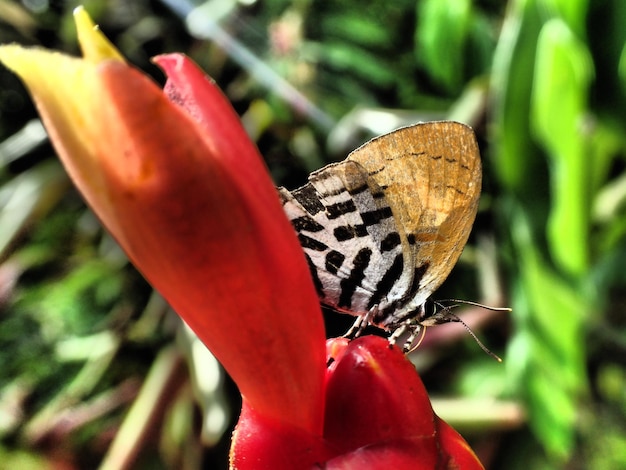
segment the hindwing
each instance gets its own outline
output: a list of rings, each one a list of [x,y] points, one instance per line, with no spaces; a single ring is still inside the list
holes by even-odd
[[[313,173],[309,178],[309,183],[291,193],[283,188],[279,189],[284,208],[298,234],[308,260],[322,302],[338,310],[362,316],[376,306],[402,295],[410,281],[400,238],[397,225],[383,191],[360,164],[349,160],[323,168]]]

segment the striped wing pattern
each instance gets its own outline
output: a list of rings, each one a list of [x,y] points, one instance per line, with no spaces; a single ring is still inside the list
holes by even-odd
[[[385,305],[392,299],[402,295],[410,281],[410,273],[405,267],[405,258],[395,220],[382,191],[360,164],[348,161],[328,166],[312,174],[308,184],[291,193],[283,188],[279,189],[285,210],[298,234],[313,275],[314,281],[322,302],[338,310],[362,316],[378,305]]]
[[[473,131],[463,124],[447,121],[417,124],[374,139],[352,152],[345,161],[327,166],[311,174],[307,184],[292,192],[279,188],[284,209],[296,230],[308,261],[322,303],[340,311],[367,317],[372,324],[393,330],[405,322],[418,317],[424,303],[446,278],[460,255],[469,235],[477,210],[480,191],[481,169],[479,154]]]

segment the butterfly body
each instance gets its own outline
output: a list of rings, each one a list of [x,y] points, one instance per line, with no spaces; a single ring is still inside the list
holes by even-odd
[[[311,174],[307,184],[292,192],[279,188],[284,209],[296,231],[308,261],[321,302],[336,310],[365,318],[368,323],[393,331],[410,322],[425,325],[441,322],[424,308],[425,302],[446,278],[460,255],[469,235],[477,211],[481,182],[481,167],[478,147],[472,130],[463,124],[447,121],[416,124],[371,140],[351,153],[344,161],[329,165]]]

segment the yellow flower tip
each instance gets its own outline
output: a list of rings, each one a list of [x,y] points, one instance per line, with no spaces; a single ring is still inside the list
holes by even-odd
[[[84,7],[78,6],[73,12],[78,34],[78,40],[82,50],[84,58],[87,62],[98,63],[105,60],[109,60],[113,59],[125,62],[124,58],[94,23]]]
[[[40,75],[42,66],[48,65],[48,58],[55,60],[59,53],[49,51],[45,49],[36,47],[25,47],[15,44],[0,45],[0,61],[6,67],[21,77],[23,80],[28,82],[30,78],[34,78]]]
[[[16,69],[18,65],[22,52],[24,49],[23,47],[16,44],[5,44],[0,46],[0,62],[6,67],[16,73],[17,73]]]

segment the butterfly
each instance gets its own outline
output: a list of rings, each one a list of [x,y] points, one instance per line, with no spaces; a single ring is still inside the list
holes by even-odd
[[[296,231],[307,260],[321,302],[334,310],[358,316],[353,329],[360,330],[369,324],[391,331],[394,340],[408,330],[413,332],[411,343],[422,327],[459,320],[448,308],[428,308],[427,301],[447,277],[458,259],[466,243],[476,216],[481,188],[481,160],[475,136],[471,128],[458,122],[441,121],[417,124],[399,129],[371,140],[355,150],[342,162],[331,164],[310,174],[307,184],[291,192],[281,187],[279,191],[284,210]]]

